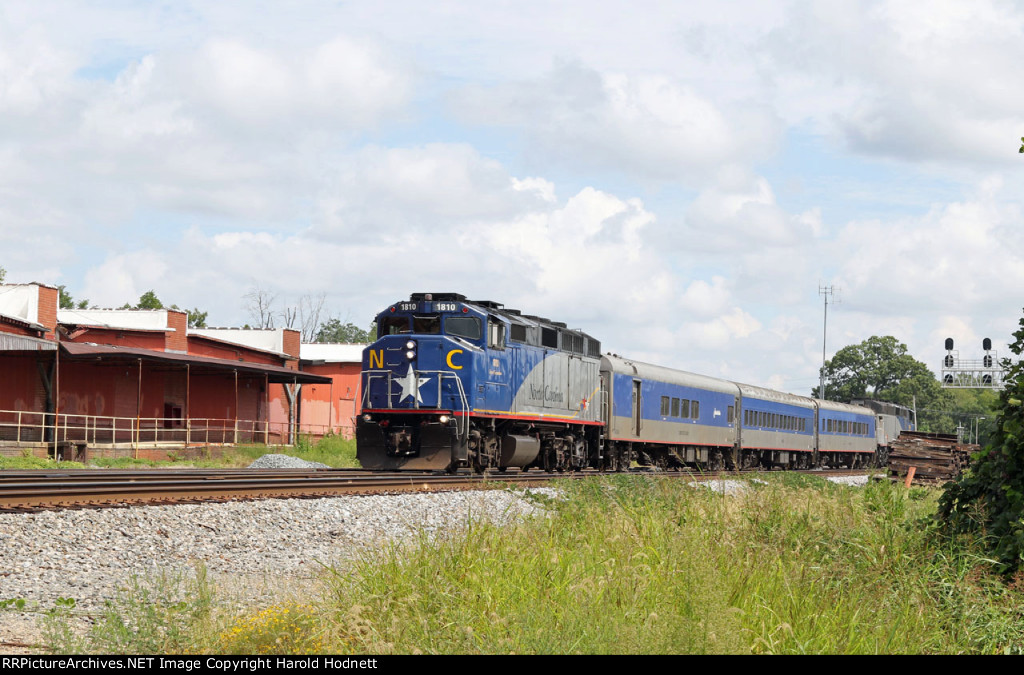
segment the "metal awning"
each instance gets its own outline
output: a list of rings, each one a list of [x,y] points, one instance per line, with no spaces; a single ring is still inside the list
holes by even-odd
[[[56,341],[2,332],[0,332],[0,351],[56,351],[57,347]]]
[[[331,378],[272,365],[199,356],[128,347],[99,345],[91,343],[60,342],[60,348],[70,359],[77,360],[95,359],[102,362],[133,361],[140,360],[168,365],[190,366],[194,375],[205,370],[211,372],[233,372],[266,375],[270,383],[328,384],[332,382]]]

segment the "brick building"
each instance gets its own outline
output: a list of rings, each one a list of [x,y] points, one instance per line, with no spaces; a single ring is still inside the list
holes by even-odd
[[[361,409],[361,378],[362,354],[365,344],[302,344],[301,349],[301,367],[303,371],[331,378],[330,386],[314,383],[303,385],[301,392],[301,423],[311,430],[323,428],[348,438],[355,437],[355,420]]]
[[[313,438],[333,433],[350,438],[354,436],[355,418],[360,409],[360,374],[364,344],[323,344],[305,343],[300,345],[298,332],[287,329],[267,330],[223,328],[190,330],[190,337],[198,335],[228,345],[265,350],[269,353],[297,357],[295,366],[305,373],[320,375],[330,381],[302,383],[283,383],[270,386],[269,407],[269,421],[272,426],[285,427],[291,419],[297,422],[290,427]]]
[[[57,310],[58,290],[53,287],[35,283],[0,285],[0,453],[12,454],[27,448],[39,454],[47,452],[80,456],[87,447],[89,453],[162,457],[169,451],[223,444],[282,442],[294,437],[297,418],[271,419],[271,391],[274,387],[329,384],[330,378],[299,371],[298,332],[281,333],[279,350],[230,343],[187,329],[187,314],[176,310]]]

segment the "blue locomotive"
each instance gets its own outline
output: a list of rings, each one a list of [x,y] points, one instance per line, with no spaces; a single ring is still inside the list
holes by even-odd
[[[362,412],[357,424],[357,455],[362,466],[379,470],[406,469],[437,471],[541,468],[553,472],[585,469],[622,470],[636,463],[668,469],[688,467],[710,470],[732,468],[808,468],[816,466],[863,466],[874,460],[877,448],[876,423],[886,417],[866,407],[818,400],[601,354],[599,342],[589,335],[543,317],[527,315],[491,301],[471,301],[455,293],[417,293],[377,314],[378,339],[364,350],[362,368]]]
[[[364,468],[437,470],[540,467],[549,470],[575,470],[595,465],[603,424],[598,404],[599,389],[600,343],[584,333],[567,329],[565,324],[518,312],[491,301],[472,301],[453,293],[415,293],[408,302],[397,302],[377,315],[378,339],[364,350],[362,367],[363,409],[357,424],[357,456]]]

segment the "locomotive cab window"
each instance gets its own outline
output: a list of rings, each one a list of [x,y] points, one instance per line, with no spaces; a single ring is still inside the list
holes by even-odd
[[[488,323],[488,345],[490,348],[501,349],[505,349],[505,325],[499,322],[493,320]]]
[[[387,335],[392,335],[410,332],[410,322],[408,316],[388,316],[381,321],[378,332],[378,337],[383,337]]]
[[[479,340],[482,336],[482,329],[480,319],[474,317],[452,316],[445,317],[445,330],[448,335],[458,336],[466,338],[470,340]]]
[[[441,324],[440,315],[413,316],[413,332],[419,334],[439,334],[441,331]]]

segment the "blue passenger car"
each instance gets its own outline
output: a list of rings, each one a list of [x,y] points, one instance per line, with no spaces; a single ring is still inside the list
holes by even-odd
[[[852,467],[865,466],[873,459],[877,449],[876,434],[876,421],[874,412],[865,407],[831,401],[815,400],[818,410],[817,430],[818,444],[818,464],[826,466],[843,466]]]
[[[804,397],[740,383],[739,387],[742,398],[740,420],[741,425],[738,466],[742,468],[763,467],[809,468],[813,465],[815,448],[815,406],[813,400]]]
[[[607,438],[605,453],[609,467],[628,466],[629,461],[666,468],[675,468],[687,465],[718,467],[724,468],[736,441],[735,413],[739,391],[735,384],[724,380],[621,358],[615,355],[605,355],[601,363],[604,398],[610,403],[606,408]]]

